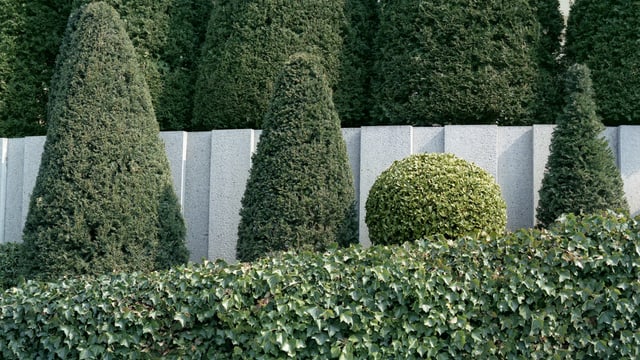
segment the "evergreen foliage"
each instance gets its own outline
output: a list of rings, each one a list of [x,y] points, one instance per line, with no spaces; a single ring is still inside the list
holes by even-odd
[[[160,125],[163,130],[184,129],[191,121],[193,105],[192,101],[196,66],[200,45],[204,37],[205,23],[201,20],[208,17],[210,6],[208,0],[160,0],[156,1],[138,0],[128,1],[110,0],[106,1],[119,12],[126,24],[126,29],[136,48],[139,61],[149,87]],[[6,32],[12,42],[5,46],[0,34],[0,47],[11,46],[6,58],[0,61],[0,136],[24,136],[41,135],[46,132],[46,105],[51,77],[67,20],[71,12],[91,0],[36,0],[20,3],[3,0],[15,5],[8,23],[0,18],[3,25],[8,24]]]
[[[535,99],[532,105],[532,111],[534,115],[533,124],[554,124],[557,116],[562,110],[563,103],[562,82],[562,76],[566,68],[561,55],[561,43],[564,26],[564,20],[558,5],[558,0],[531,0],[531,4],[536,10],[537,19],[540,25],[540,36],[533,46],[538,66]]]
[[[334,102],[343,127],[357,127],[371,124],[370,111],[373,105],[373,100],[371,96],[371,79],[373,75],[374,54],[373,43],[373,37],[377,29],[378,17],[378,8],[377,0],[345,0],[345,15],[348,23],[343,32],[343,46],[340,58],[339,80],[334,91]]]
[[[640,124],[640,31],[640,7],[637,2],[625,0],[579,0],[572,6],[567,26],[565,52],[569,63],[583,63],[591,69],[595,100],[598,105],[597,112],[606,126],[630,125]]]
[[[450,239],[464,236],[470,233],[484,232],[502,234],[506,229],[506,204],[502,198],[499,186],[491,175],[481,168],[452,154],[428,153],[430,154],[416,154],[395,162],[377,178],[369,193],[366,203],[366,222],[372,244],[386,245],[418,240],[434,235],[441,235]]]
[[[345,0],[320,1],[316,0],[289,1],[271,0],[241,1],[231,0],[221,0],[214,4],[202,55],[194,100],[194,129],[207,130],[229,128],[262,128],[262,121],[274,91],[274,83],[283,63],[294,53],[304,51],[320,56],[330,87],[334,87],[338,81],[340,54],[343,42],[341,32],[345,22],[344,9]]]
[[[48,130],[41,165],[32,195],[24,232],[24,271],[27,278],[52,279],[62,275],[97,274],[115,271],[150,270],[188,261],[184,241],[184,223],[173,190],[168,161],[159,134],[148,89],[139,67],[133,46],[116,11],[103,1],[84,5],[70,17],[54,73],[48,105]]]
[[[344,245],[357,241],[354,206],[355,199],[353,181],[339,120],[333,104],[330,90],[317,58],[308,54],[300,53],[292,56],[286,64],[275,85],[274,95],[264,121],[264,129],[254,157],[250,175],[242,202],[241,219],[238,232],[237,258],[242,261],[251,261],[272,252],[293,249],[323,250],[331,243],[337,242]]]
[[[546,227],[563,213],[586,214],[608,209],[629,211],[624,195],[623,184],[613,153],[606,140],[601,136],[605,128],[596,113],[596,106],[589,68],[585,65],[576,64],[569,68],[565,80],[566,104],[563,112],[559,117],[552,136],[550,153],[542,183],[537,211],[537,218],[541,226]]]
[[[20,276],[19,269],[19,261],[22,250],[22,243],[9,242],[7,243],[0,243],[0,292],[8,288],[18,285]]]
[[[0,24],[3,37],[0,41],[0,60],[0,133],[1,137],[16,137],[34,135],[43,135],[46,131],[46,107],[49,91],[49,85],[60,43],[71,7],[70,0],[56,0],[52,1],[38,0],[20,2],[5,0],[1,4],[6,16]]]
[[[375,42],[378,52],[372,89],[375,101],[374,120],[378,123],[419,125],[444,124],[481,124],[524,125],[533,123],[536,119],[538,92],[550,90],[537,88],[548,81],[540,73],[541,59],[550,57],[540,54],[548,47],[538,44],[546,38],[537,16],[537,2],[526,0],[504,1],[500,0],[473,1],[469,0],[381,0],[380,5],[380,25]]]

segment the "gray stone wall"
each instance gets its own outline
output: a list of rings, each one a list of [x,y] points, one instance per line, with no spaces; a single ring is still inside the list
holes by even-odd
[[[513,230],[534,225],[538,194],[548,156],[553,125],[536,125],[529,127],[500,127],[489,125],[472,126],[419,127],[403,126],[386,126],[342,129],[349,154],[360,212],[360,243],[370,245],[364,217],[364,206],[370,189],[378,175],[394,161],[414,153],[435,152],[453,153],[482,167],[496,178],[507,204],[508,228]],[[240,203],[248,177],[253,153],[259,140],[260,131],[248,130],[219,130],[208,132],[165,132],[161,134],[171,166],[175,190],[180,200],[187,225],[187,237],[192,261],[223,259],[234,262],[237,225],[239,221]],[[0,242],[20,241],[29,201],[38,171],[45,137],[29,137],[14,139],[0,139]],[[640,214],[640,142],[640,126],[622,126],[606,129],[604,135],[615,153],[624,183],[627,199],[634,215]]]

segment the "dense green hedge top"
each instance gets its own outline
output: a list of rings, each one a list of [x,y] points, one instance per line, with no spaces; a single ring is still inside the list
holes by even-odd
[[[541,87],[539,68],[543,66],[539,47],[542,35],[541,26],[536,17],[536,9],[529,0],[508,1],[496,0],[475,1],[465,0],[396,1],[380,1],[380,21],[375,43],[377,54],[372,90],[375,101],[374,110],[377,123],[419,125],[444,124],[531,124],[535,118],[533,106],[539,91],[549,91]]]
[[[579,0],[572,7],[567,25],[565,50],[567,61],[574,63],[582,63],[588,65],[592,72],[596,101],[598,105],[598,112],[606,126],[613,126],[637,124],[640,117],[640,78],[638,71],[640,67],[640,48],[638,44],[640,37],[638,30],[640,26],[640,6],[636,1],[620,0],[601,1],[597,0]]]
[[[67,280],[57,283],[28,282],[7,291],[0,298],[0,353],[3,358],[205,358],[214,359],[339,358],[343,359],[434,358],[540,359],[637,358],[640,354],[640,228],[638,221],[613,214],[582,219],[568,215],[548,231],[524,230],[499,238],[445,240],[441,238],[398,246],[353,247],[324,253],[287,253],[250,264],[207,263],[146,274],[118,275]]]

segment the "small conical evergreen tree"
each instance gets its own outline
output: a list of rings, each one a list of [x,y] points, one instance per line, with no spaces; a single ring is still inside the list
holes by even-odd
[[[598,105],[598,114],[605,126],[634,125],[640,124],[640,33],[640,5],[637,1],[623,0],[579,0],[574,3],[569,14],[566,33],[565,51],[567,60],[571,63],[583,63],[591,69],[595,100]]]
[[[340,122],[333,104],[330,90],[316,58],[307,54],[302,53],[291,56],[275,85],[274,94],[264,121],[264,129],[254,157],[250,175],[242,202],[241,219],[238,233],[237,258],[242,261],[250,261],[271,252],[292,249],[304,249],[321,250],[331,243],[349,244],[357,240],[353,181],[346,148],[340,128]]]
[[[116,11],[106,3],[96,2],[82,7],[70,17],[52,80],[47,119],[49,124],[42,161],[31,200],[24,231],[24,271],[27,278],[52,279],[64,275],[97,274],[115,271],[151,270],[186,262],[189,255],[184,242],[185,230],[180,208],[173,190],[168,161],[161,141],[148,88],[138,65],[134,48]]]
[[[549,158],[539,194],[540,198],[537,210],[537,218],[541,226],[546,227],[563,213],[586,214],[608,209],[629,211],[624,195],[623,183],[612,151],[602,134],[605,128],[596,114],[596,106],[588,67],[584,65],[574,65],[568,69],[565,81],[566,103],[563,113],[559,116],[552,137]]]

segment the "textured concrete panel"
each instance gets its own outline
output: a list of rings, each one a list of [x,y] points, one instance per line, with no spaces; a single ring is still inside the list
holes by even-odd
[[[7,199],[7,189],[8,167],[7,161],[8,157],[9,139],[3,137],[0,141],[0,243],[6,242],[4,229],[6,228],[5,223],[6,219]]]
[[[426,153],[440,153],[444,152],[444,127],[413,127],[413,141],[412,152],[413,154]]]
[[[539,200],[539,193],[544,175],[547,162],[550,152],[550,146],[554,125],[533,125],[533,174],[532,178],[533,184],[533,204],[529,205],[533,208],[533,217],[532,221],[535,226],[537,222],[535,218],[536,214],[536,210]]]
[[[467,126],[457,125],[447,125],[445,129],[444,151],[455,155],[472,162],[489,172],[492,176],[497,177],[497,133],[498,127],[494,125],[471,125]]]
[[[512,231],[522,228],[528,228],[533,226],[533,213],[531,205],[533,201],[533,183],[532,179],[533,171],[533,136],[531,127],[500,127],[498,131],[498,174],[497,181],[500,186],[503,197],[507,205],[507,229]]]
[[[377,177],[385,170],[396,160],[402,159],[412,154],[413,127],[409,126],[382,126],[378,127],[365,127],[361,128],[360,173],[359,232],[360,243],[365,246],[371,245],[365,220],[365,207],[368,194]]]
[[[187,160],[185,166],[185,174],[184,201],[183,212],[185,219],[187,230],[187,245],[190,252],[190,261],[199,262],[208,257],[209,218],[210,174],[211,150],[211,132],[192,132],[187,134]]]
[[[39,170],[43,150],[46,137],[41,136],[39,137],[28,137],[24,138],[24,152],[23,175],[23,186],[22,209],[22,225],[23,227],[28,213],[30,198],[34,188]],[[20,231],[22,232],[22,226]]]
[[[16,138],[10,139],[8,148],[7,169],[7,190],[4,235],[5,242],[21,242],[22,237],[23,221],[22,212],[23,198],[24,146],[24,138]]]
[[[627,200],[629,204],[632,215],[640,215],[640,130],[640,126],[619,126],[619,161],[621,174],[624,184],[624,188]]]
[[[237,231],[240,219],[241,202],[249,175],[251,164],[251,158],[254,150],[255,138],[253,130],[220,130],[212,132],[211,147],[211,174],[210,207],[209,244],[208,259],[223,259],[229,262],[234,262],[236,258]]]
[[[185,171],[187,151],[187,132],[173,131],[171,132],[162,132],[161,136],[169,162],[171,168],[174,190],[183,209],[184,207],[184,195],[185,175]]]

